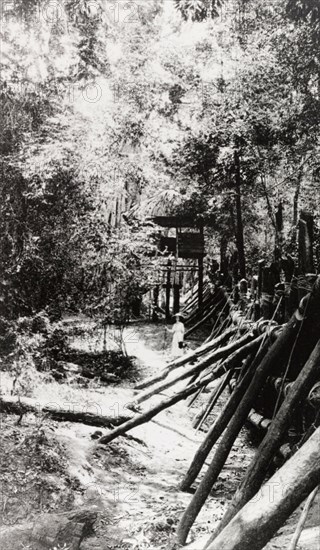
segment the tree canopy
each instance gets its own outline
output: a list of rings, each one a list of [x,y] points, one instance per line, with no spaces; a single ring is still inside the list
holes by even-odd
[[[2,173],[0,235],[1,258],[1,301],[4,314],[11,316],[34,312],[58,302],[60,308],[104,309],[107,298],[112,304],[124,287],[136,296],[151,285],[154,268],[143,269],[143,259],[153,246],[152,231],[141,225],[127,225],[122,214],[160,190],[175,188],[185,197],[184,210],[209,224],[210,251],[236,253],[242,275],[253,268],[257,256],[270,258],[279,239],[276,213],[280,204],[283,209],[284,225],[281,253],[294,253],[299,208],[307,208],[319,217],[319,17],[319,7],[310,0],[246,0],[183,0],[128,3],[79,0],[52,2],[18,0],[5,8],[2,15],[1,96],[2,131],[0,141]]]

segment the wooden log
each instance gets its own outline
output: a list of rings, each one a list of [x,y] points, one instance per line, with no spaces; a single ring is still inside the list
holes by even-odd
[[[26,522],[22,524],[0,529],[0,547],[9,550],[15,550],[19,548],[32,548],[32,550],[51,550],[54,548],[61,548],[65,546],[71,550],[78,550],[83,539],[93,533],[93,528],[98,516],[98,509],[95,507],[90,508],[75,510],[63,513],[57,513],[43,514],[35,518],[30,522]]]
[[[86,425],[99,426],[111,428],[128,420],[131,417],[125,416],[106,416],[102,415],[100,409],[97,404],[92,403],[92,407],[98,412],[94,413],[89,411],[90,404],[83,406],[82,410],[66,409],[62,408],[59,404],[53,403],[42,405],[30,398],[18,398],[11,396],[1,396],[0,401],[0,413],[11,414],[15,414],[21,416],[27,413],[40,414],[44,414],[53,419],[62,422],[67,421],[86,424]]]
[[[195,429],[200,429],[203,423],[207,418],[212,411],[217,402],[227,386],[231,379],[234,373],[234,369],[231,369],[224,377],[221,382],[211,393],[208,400],[208,403],[204,410],[201,410],[199,414],[197,414],[191,426]]]
[[[219,302],[210,309],[208,313],[201,318],[197,323],[187,330],[185,334],[185,338],[188,338],[193,332],[199,328],[207,321],[211,318],[214,313],[219,307],[222,304],[223,300]]]
[[[189,315],[185,320],[186,326],[192,325],[201,320],[204,315],[215,305],[220,301],[223,300],[223,296],[219,296],[221,295],[220,289],[217,289],[214,294],[209,293],[207,296],[203,298],[203,302],[202,307],[200,310],[198,308],[191,311]]]
[[[203,259],[203,255],[200,255],[198,259],[198,305],[199,309],[201,309],[203,304],[203,290],[204,278]],[[203,227],[200,227],[200,232],[203,237]]]
[[[171,260],[168,260],[167,268],[166,281],[166,299],[165,304],[166,320],[168,321],[170,318],[170,303],[171,283],[171,268],[172,264]]]
[[[299,550],[319,550],[320,530],[320,524],[319,526],[307,528],[302,531],[299,541]],[[264,550],[278,550],[287,549],[290,543],[290,539],[291,535],[282,535],[274,538],[265,546]]]
[[[195,350],[189,352],[183,356],[169,363],[158,375],[151,377],[136,385],[134,389],[143,389],[149,387],[154,384],[162,380],[164,380],[171,371],[193,361],[195,361],[200,357],[212,351],[218,347],[226,343],[232,335],[233,336],[237,331],[237,328],[231,327],[225,331],[222,335],[200,346]]]
[[[185,476],[179,488],[183,491],[187,491],[191,486],[201,470],[206,459],[214,445],[221,435],[235,412],[251,380],[252,375],[261,359],[266,352],[268,344],[265,344],[259,353],[257,358],[253,361],[246,374],[231,395],[227,403],[222,410],[219,416],[208,432],[204,440],[199,447]]]
[[[264,416],[258,413],[253,409],[249,413],[248,417],[248,421],[254,426],[259,429],[268,430],[268,429],[271,424],[272,420],[264,417]]]
[[[225,358],[230,355],[235,351],[243,347],[254,339],[254,335],[250,333],[225,346],[215,350],[195,365],[191,366],[173,378],[166,380],[147,391],[143,392],[135,398],[135,403],[139,404],[145,401],[154,395],[159,393],[164,390],[170,388],[178,382],[201,372],[207,367],[212,365],[219,360]]]
[[[255,372],[254,376],[239,405],[236,413],[230,421],[228,426],[223,435],[207,471],[197,489],[190,503],[182,517],[177,530],[177,540],[179,544],[185,544],[189,531],[202,507],[221,471],[236,439],[248,416],[258,393],[260,390],[273,366],[289,354],[290,349],[301,325],[303,317],[300,310],[297,310],[262,360]]]
[[[207,550],[261,550],[294,511],[320,482],[320,429],[319,427],[309,439],[293,457],[289,459],[237,514],[213,542],[207,546]]]
[[[219,365],[209,374],[200,379],[199,381],[185,388],[171,397],[167,398],[156,405],[148,411],[137,415],[114,430],[108,435],[101,438],[100,442],[107,443],[111,441],[120,435],[122,435],[133,428],[142,424],[150,420],[160,412],[170,407],[176,403],[194,393],[207,384],[219,378],[238,363],[239,359],[244,357],[257,346],[259,345],[261,336],[245,346],[243,346]]]
[[[296,550],[301,534],[307,518],[308,514],[317,494],[319,487],[318,485],[311,493],[308,498],[305,504],[301,515],[289,547],[288,550]]]
[[[229,507],[219,527],[220,531],[244,505],[259,489],[265,477],[271,460],[281,445],[283,438],[289,427],[292,416],[298,404],[306,398],[316,379],[319,374],[320,354],[320,339],[311,354],[309,359],[290,389],[277,414],[269,427],[269,429],[248,469],[246,474]]]
[[[184,399],[195,392],[200,388],[215,379],[221,376],[225,370],[212,373],[195,383],[185,388],[171,397],[165,399],[149,410],[140,414],[135,415],[134,417],[118,427],[105,436],[99,439],[99,443],[106,444],[110,442],[119,436],[134,428],[147,422],[162,411],[172,406],[181,400]]]
[[[185,319],[185,324],[187,327],[192,326],[197,323],[215,306],[220,303],[223,299],[224,298],[218,298],[216,294],[214,296],[210,295],[208,298],[204,300],[203,305],[201,310],[196,310],[191,313],[189,317]]]

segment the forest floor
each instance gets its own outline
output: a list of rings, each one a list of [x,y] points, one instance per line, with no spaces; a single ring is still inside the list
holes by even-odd
[[[179,491],[178,486],[203,436],[203,432],[196,432],[191,426],[193,416],[206,401],[208,394],[203,392],[192,408],[182,402],[155,417],[152,421],[131,431],[133,438],[121,437],[106,446],[99,445],[95,438],[96,428],[68,422],[57,422],[27,414],[18,426],[15,417],[3,416],[1,433],[2,445],[0,468],[1,495],[0,510],[1,527],[27,519],[32,519],[39,513],[85,506],[96,506],[100,513],[94,535],[81,544],[82,550],[102,550],[121,549],[148,550],[168,548],[181,515],[192,496]],[[126,405],[134,400],[133,382],[129,382],[101,387],[94,385],[84,388],[40,380],[32,390],[32,396],[40,403],[54,403],[62,407],[71,406],[85,410],[97,410],[103,414],[127,414]],[[191,532],[190,541],[207,536],[222,516],[229,500],[253,455],[254,449],[247,430],[243,430],[209,499],[199,516]],[[162,325],[137,324],[127,333],[126,344],[129,354],[138,357],[140,379],[157,372],[169,358],[170,337]],[[3,392],[9,392],[12,381],[8,373],[1,373]],[[72,345],[82,347],[95,345],[92,341],[76,338]],[[210,424],[221,408],[221,402],[209,418]],[[204,338],[200,336],[189,343],[193,348]],[[157,401],[155,396],[148,404]]]

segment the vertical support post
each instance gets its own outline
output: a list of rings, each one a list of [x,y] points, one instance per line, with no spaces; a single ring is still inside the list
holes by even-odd
[[[165,306],[166,320],[169,321],[170,319],[170,300],[171,280],[171,265],[172,265],[170,260],[168,260],[167,269],[166,291],[166,308]]]
[[[174,314],[178,312],[179,312],[180,304],[180,292],[179,277],[177,273],[178,262],[179,252],[179,230],[177,226],[176,229],[176,244],[175,265],[174,275],[173,288],[173,312]]]
[[[180,308],[180,289],[179,284],[175,281],[173,291],[173,296],[174,302],[173,307],[174,313],[178,313]]]
[[[153,305],[152,320],[153,322],[157,322],[158,320],[158,316],[159,298],[159,285],[156,285],[153,290]]]
[[[203,304],[203,255],[200,255],[198,259],[198,305],[199,309],[201,309]],[[204,236],[203,235],[204,231],[203,226],[200,226],[200,235]]]

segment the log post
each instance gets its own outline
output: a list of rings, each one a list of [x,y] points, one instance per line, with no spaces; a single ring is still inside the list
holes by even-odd
[[[237,364],[239,359],[247,356],[249,352],[258,345],[261,337],[259,337],[243,346],[214,369],[208,374],[204,376],[197,382],[187,387],[170,397],[162,401],[147,411],[137,415],[99,440],[102,443],[108,443],[120,435],[122,435],[133,428],[147,422],[163,410],[167,409],[181,400],[186,398],[196,392],[201,388],[207,385],[211,382],[223,376],[227,371],[231,369]]]
[[[165,309],[166,321],[170,321],[170,303],[171,283],[171,264],[172,266],[171,260],[168,260],[167,267],[166,286],[166,300]]]
[[[153,290],[153,305],[152,320],[153,322],[157,322],[158,321],[158,317],[159,299],[159,285],[156,285]]]
[[[180,308],[180,287],[179,283],[176,282],[176,278],[174,283],[173,290],[173,310],[174,314],[179,312]]]
[[[203,255],[200,255],[198,259],[198,306],[200,311],[202,309],[203,301],[203,280],[204,276],[203,263]],[[203,228],[201,228],[200,231],[203,235]]]
[[[255,369],[266,352],[269,345],[268,343],[263,346],[258,355],[251,363],[246,374],[234,390],[226,404],[223,408],[219,416],[209,430],[204,440],[199,447],[185,476],[179,488],[183,491],[187,491],[195,480],[202,468],[205,461],[211,450],[227,426],[230,420],[235,413],[240,402],[249,384]]]
[[[293,457],[289,459],[237,514],[233,519],[213,542],[208,545],[207,550],[262,550],[268,542],[294,511],[316,487],[320,482],[320,429],[319,427],[309,439]]]
[[[224,527],[241,508],[259,489],[264,479],[273,456],[280,447],[284,435],[288,430],[292,416],[298,404],[306,398],[316,380],[319,372],[320,356],[320,339],[311,354],[309,359],[299,375],[291,387],[281,407],[273,421],[254,458],[248,469],[245,477],[235,495],[231,504],[222,521],[219,531]]]
[[[218,337],[203,344],[195,350],[189,352],[183,356],[173,361],[166,366],[160,373],[153,377],[150,377],[142,382],[136,385],[135,388],[137,390],[146,388],[166,378],[167,375],[173,370],[186,364],[195,362],[198,358],[206,354],[220,346],[222,346],[237,332],[237,328],[232,327],[232,328],[227,329]]]
[[[212,461],[197,490],[183,516],[178,526],[177,533],[177,540],[179,544],[185,544],[189,531],[202,507],[224,465],[226,460],[237,437],[249,414],[257,395],[260,390],[273,366],[286,357],[287,357],[300,328],[306,309],[312,308],[319,300],[319,283],[315,288],[316,297],[310,295],[310,301],[304,299],[303,303],[290,320],[262,360],[255,372],[254,376],[238,408],[236,413],[230,421],[228,426],[213,457]]]
[[[243,349],[243,347],[254,339],[253,334],[248,334],[226,346],[213,351],[213,353],[206,357],[195,365],[190,367],[170,380],[166,380],[151,389],[141,393],[136,399],[136,403],[139,404],[145,401],[155,394],[167,389],[182,380],[190,377],[196,374],[200,374],[206,368],[212,365],[219,360],[225,358],[230,355],[235,351],[239,349]]]

